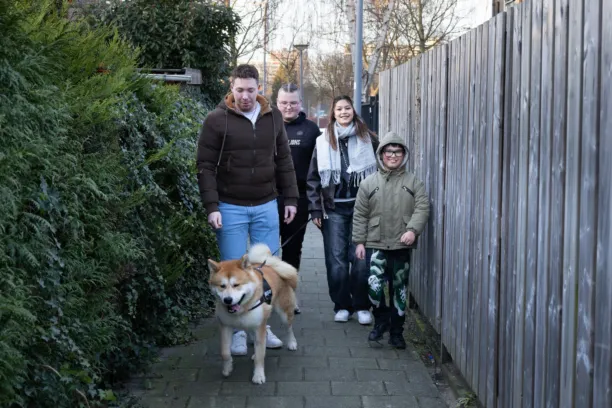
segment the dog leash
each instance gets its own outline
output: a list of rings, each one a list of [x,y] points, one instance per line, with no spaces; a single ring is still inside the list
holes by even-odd
[[[305,228],[312,219],[313,218],[309,216],[308,220],[293,234],[283,243],[280,246],[277,250],[272,253],[272,256],[274,256],[298,234],[301,230]]]

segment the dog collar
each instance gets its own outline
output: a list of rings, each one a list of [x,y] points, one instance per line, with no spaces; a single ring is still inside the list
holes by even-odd
[[[262,278],[263,289],[263,293],[257,304],[255,304],[251,309],[250,307],[249,311],[253,310],[260,306],[264,303],[270,305],[272,301],[272,290],[269,284],[265,278],[263,274],[262,267],[266,264],[265,260],[262,264],[254,268],[256,270],[261,274]]]

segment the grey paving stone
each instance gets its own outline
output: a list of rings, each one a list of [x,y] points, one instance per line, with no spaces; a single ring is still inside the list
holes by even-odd
[[[350,353],[348,348],[339,346],[304,346],[303,353],[304,356],[317,356],[340,357],[350,357]]]
[[[174,397],[197,396],[213,396],[218,395],[221,388],[222,382],[218,381],[209,382],[204,381],[200,382],[170,383],[166,390],[166,394]]]
[[[384,348],[375,348],[365,346],[367,347],[350,347],[350,353],[352,357],[367,358],[375,358],[398,359],[398,353],[393,349],[382,347]],[[365,339],[361,339],[362,341]],[[367,345],[367,339],[366,342]]]
[[[324,396],[318,397],[306,396],[306,408],[361,408],[362,406],[361,398],[354,396]]]
[[[370,346],[368,346],[367,335],[362,338],[358,338],[352,337],[354,338],[344,336],[342,337],[330,335],[331,336],[326,336],[326,345],[333,346],[357,347],[366,348]]]
[[[329,357],[329,364],[330,368],[335,368],[335,367],[348,369],[355,368],[378,369],[379,367],[376,359],[370,358],[353,358],[333,357]]]
[[[267,382],[264,384],[254,384],[250,382],[223,382],[220,392],[220,395],[238,396],[267,396],[274,395],[276,390],[276,382]]]
[[[433,383],[412,383],[405,381],[385,381],[385,386],[387,390],[389,395],[412,395],[416,397],[437,397],[440,395],[438,390]]]
[[[299,286],[298,292],[301,294],[313,294],[324,293],[328,293],[328,289],[323,287],[324,291],[320,291],[322,290],[320,286],[318,284],[314,283],[305,283]]]
[[[332,381],[332,395],[343,395],[345,396],[350,395],[356,396],[375,395],[387,395],[387,394],[382,381],[373,381],[341,382]]]
[[[167,396],[166,391],[168,385],[168,381],[164,380],[150,379],[140,379],[136,381],[134,381],[130,384],[130,388],[138,390],[140,394],[145,394],[149,397],[163,397]]]
[[[279,382],[278,384],[277,395],[297,396],[320,395],[331,395],[331,387],[329,381],[314,381],[312,382]]]
[[[356,376],[359,381],[406,381],[406,376],[404,371],[381,370],[379,369],[374,370],[370,369],[356,369]]]
[[[305,368],[305,381],[355,381],[356,379],[355,373],[354,369],[349,369],[342,367],[336,367],[332,368],[328,368],[324,369],[318,368]]]
[[[311,367],[328,368],[328,361],[326,357],[298,357],[282,356],[279,361],[279,367],[291,367],[295,366],[304,367]]]
[[[442,399],[438,398],[421,397],[417,397],[418,402],[419,404],[419,408],[449,408],[446,404]]]
[[[316,317],[308,316],[304,315],[300,315],[300,317],[294,320],[293,325],[294,330],[311,329],[324,330],[323,323],[320,318]],[[309,338],[304,338],[307,340]]]
[[[415,397],[405,396],[365,396],[362,398],[363,402],[363,408],[419,408],[418,402]]]
[[[245,408],[246,404],[247,396],[214,396],[212,397],[194,397],[190,399],[187,408]]]
[[[146,395],[140,400],[141,404],[148,408],[184,408],[187,404],[188,398],[186,397],[172,398],[174,397],[150,397]]]
[[[276,396],[272,397],[248,397],[246,408],[302,408],[304,405],[304,401],[303,397],[291,397]]]
[[[426,370],[421,362],[412,360],[395,359],[377,358],[378,363],[381,369],[394,370],[404,370],[408,371],[413,370],[419,370],[419,374]],[[421,366],[422,370],[418,367]]]
[[[297,381],[303,381],[304,377],[304,368],[300,366],[294,366],[292,367],[266,367],[265,371],[266,377],[266,382],[274,382]]]

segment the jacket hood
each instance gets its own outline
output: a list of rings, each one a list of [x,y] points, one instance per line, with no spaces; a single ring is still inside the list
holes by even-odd
[[[235,105],[235,99],[232,93],[230,91],[225,97],[223,101],[219,103],[217,107],[224,110],[229,110],[242,115],[237,109]],[[266,114],[272,110],[269,101],[263,96],[258,94],[256,97],[256,101],[260,104],[261,110],[260,115]]]
[[[377,149],[376,156],[378,167],[382,172],[388,173],[389,171],[384,165],[382,158],[382,154],[383,150],[387,145],[394,144],[401,145],[404,149],[404,159],[401,166],[395,171],[400,170],[405,170],[408,161],[409,151],[408,147],[405,142],[404,139],[394,132],[388,132],[382,139]]]
[[[284,122],[287,124],[298,124],[303,123],[306,119],[306,114],[302,111],[301,110],[298,114],[298,116],[290,122]]]

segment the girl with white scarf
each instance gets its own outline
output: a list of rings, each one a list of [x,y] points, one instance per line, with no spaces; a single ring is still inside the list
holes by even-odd
[[[368,296],[369,256],[362,260],[355,259],[355,247],[352,241],[352,225],[353,209],[360,182],[378,170],[375,153],[378,143],[376,135],[368,129],[364,121],[354,110],[351,98],[347,96],[341,96],[334,99],[330,115],[330,122],[323,134],[317,138],[315,151],[312,158],[307,183],[308,189],[309,209],[314,223],[321,229],[323,234],[327,274],[330,297],[334,303],[335,322],[346,322],[355,311],[361,324],[369,324],[373,321],[369,310],[371,305]]]

